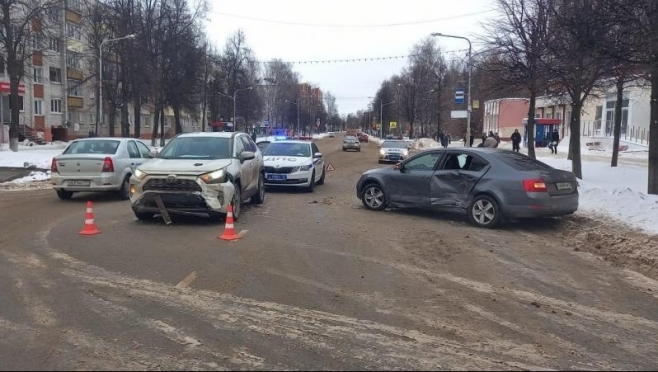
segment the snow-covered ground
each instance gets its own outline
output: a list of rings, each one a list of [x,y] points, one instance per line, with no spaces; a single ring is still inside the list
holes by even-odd
[[[596,218],[609,218],[653,234],[658,234],[658,196],[646,194],[648,178],[645,150],[639,145],[620,153],[620,162],[618,168],[609,167],[611,151],[605,149],[593,151],[583,147],[583,178],[580,182],[580,208],[578,213]],[[50,179],[49,169],[53,157],[61,153],[65,147],[65,142],[40,146],[19,146],[19,152],[0,151],[0,167],[36,168],[48,170],[44,172],[36,170],[26,177],[12,181],[13,189],[31,189],[31,182]],[[558,155],[552,155],[548,149],[537,149],[537,159],[558,169],[571,171],[571,161],[566,159],[568,138],[560,143]],[[435,148],[440,145],[431,139],[414,140],[413,147],[419,149]],[[370,141],[377,144],[382,143],[381,139],[371,136]],[[463,142],[453,142],[450,147],[463,147]],[[273,141],[274,137],[259,137],[258,141],[266,140]],[[511,144],[502,142],[500,148],[511,148]],[[328,135],[324,133],[313,137],[322,138]]]

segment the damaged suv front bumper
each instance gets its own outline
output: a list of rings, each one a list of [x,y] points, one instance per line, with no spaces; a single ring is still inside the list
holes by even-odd
[[[232,182],[206,184],[197,176],[148,175],[141,180],[132,175],[130,182],[130,198],[133,211],[140,213],[157,213],[161,211],[156,200],[159,196],[167,212],[177,214],[202,215],[224,214],[228,213],[228,206],[233,199],[235,189]]]

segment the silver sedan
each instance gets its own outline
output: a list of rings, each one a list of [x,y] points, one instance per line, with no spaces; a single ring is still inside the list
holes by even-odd
[[[117,192],[122,199],[129,199],[129,179],[135,168],[149,159],[151,149],[145,144],[139,140],[127,138],[97,138],[78,139],[71,142],[62,154],[53,158],[51,166],[51,182],[55,191],[60,199],[70,199],[75,192],[89,192],[106,191]]]

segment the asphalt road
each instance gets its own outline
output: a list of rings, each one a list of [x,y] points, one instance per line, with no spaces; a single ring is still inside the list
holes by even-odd
[[[593,224],[584,218],[534,221],[492,230],[474,229],[461,217],[414,211],[367,212],[355,196],[355,183],[362,171],[378,166],[376,144],[365,145],[362,152],[340,152],[340,138],[320,140],[317,144],[337,170],[328,174],[326,182],[312,193],[276,190],[267,192],[265,205],[245,208],[236,230],[247,232],[239,242],[218,241],[224,224],[200,218],[176,219],[171,227],[158,220],[136,222],[128,202],[103,194],[76,195],[72,201],[59,201],[52,190],[0,193],[0,369],[101,369],[105,370],[148,369],[357,369],[658,369],[658,289],[654,263],[622,258],[610,260],[606,247],[588,245],[593,236],[581,234]],[[100,235],[83,237],[76,234],[83,226],[86,200],[92,200]],[[637,233],[630,241],[653,245]]]

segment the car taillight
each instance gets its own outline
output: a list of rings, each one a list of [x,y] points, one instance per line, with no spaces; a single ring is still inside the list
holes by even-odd
[[[526,179],[528,180],[523,180],[523,186],[525,191],[528,192],[547,192],[548,190],[545,181],[542,179]]]
[[[57,162],[55,158],[52,159],[51,168],[51,173],[58,173]]]
[[[114,172],[114,168],[112,159],[110,157],[106,157],[104,160],[102,171],[103,172]]]

